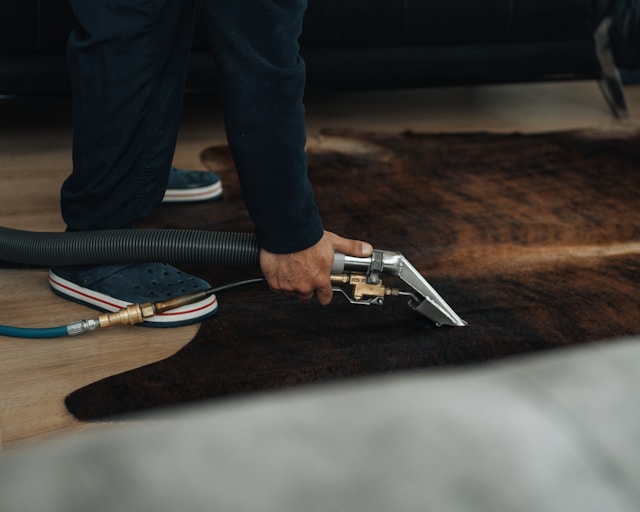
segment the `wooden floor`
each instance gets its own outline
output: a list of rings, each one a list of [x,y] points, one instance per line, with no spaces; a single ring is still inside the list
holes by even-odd
[[[312,94],[307,98],[308,138],[324,127],[347,127],[364,130],[450,132],[465,131],[533,132],[593,127],[605,125],[615,129],[621,122],[613,119],[594,81],[432,89],[385,92]],[[197,326],[158,331],[150,338],[147,330],[137,327],[123,327],[60,340],[23,340],[0,337],[0,451],[79,431],[110,426],[81,424],[69,415],[63,404],[64,397],[71,391],[102,378],[168,357],[189,342],[197,331]],[[0,226],[43,231],[62,231],[64,226],[59,213],[59,187],[71,168],[70,110],[68,98],[40,98],[22,99],[0,98]],[[0,324],[31,327],[60,325],[96,315],[90,309],[62,300],[49,291],[45,271],[2,269],[0,273]],[[175,160],[178,166],[200,169],[199,154],[205,146],[225,141],[218,102],[205,95],[194,95],[187,98]],[[632,116],[626,123],[638,123],[640,119],[640,86],[632,86],[626,92]]]

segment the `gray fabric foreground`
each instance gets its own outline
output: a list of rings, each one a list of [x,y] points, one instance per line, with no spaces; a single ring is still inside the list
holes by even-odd
[[[640,415],[635,394],[640,387],[640,338],[604,342],[473,368],[418,372],[318,386],[171,411],[164,417],[147,417],[121,428],[62,439],[12,451],[0,459],[0,507],[2,511],[234,511],[303,512],[324,511],[536,511],[636,511],[640,509]]]

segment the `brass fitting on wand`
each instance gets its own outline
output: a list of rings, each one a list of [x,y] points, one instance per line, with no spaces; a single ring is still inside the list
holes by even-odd
[[[364,297],[383,297],[391,295],[399,296],[400,292],[398,289],[384,286],[381,280],[374,284],[367,282],[367,278],[366,275],[358,273],[345,273],[341,274],[331,274],[331,280],[333,284],[348,284],[352,286],[352,297],[357,301],[361,300]]]

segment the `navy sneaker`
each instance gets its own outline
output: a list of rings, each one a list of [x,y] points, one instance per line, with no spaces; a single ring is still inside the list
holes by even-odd
[[[185,273],[169,265],[160,263],[137,263],[124,265],[104,265],[81,267],[52,267],[49,272],[49,283],[53,291],[60,296],[101,311],[114,312],[128,305],[162,301],[187,294],[210,289],[210,285],[205,281]],[[203,300],[150,317],[140,324],[149,327],[177,327],[200,322],[213,316],[218,311],[218,303],[214,294]]]
[[[220,199],[222,195],[222,184],[218,175],[211,171],[197,171],[183,170],[175,167],[171,167],[167,188],[162,201],[163,204],[197,203],[214,201]]]

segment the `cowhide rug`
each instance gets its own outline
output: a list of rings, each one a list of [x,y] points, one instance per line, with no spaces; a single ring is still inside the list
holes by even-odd
[[[475,133],[448,135],[409,133],[392,134],[327,131],[309,140],[309,173],[327,229],[370,241],[377,248],[401,251],[470,326],[462,328],[437,327],[410,309],[403,298],[388,298],[383,306],[354,306],[338,295],[327,308],[273,294],[260,284],[219,293],[220,311],[216,317],[204,323],[194,340],[167,360],[97,382],[70,395],[66,401],[69,410],[80,419],[91,420],[166,405],[385,372],[476,363],[532,352],[640,333],[640,136],[636,131],[620,129],[532,135]],[[148,226],[239,231],[251,231],[227,147],[210,147],[201,154],[204,164],[220,173],[225,190],[222,202],[205,205],[160,208],[149,222]],[[216,285],[258,275],[258,269],[185,267]]]

